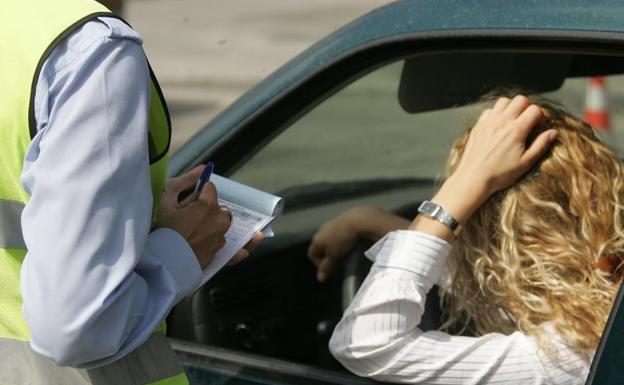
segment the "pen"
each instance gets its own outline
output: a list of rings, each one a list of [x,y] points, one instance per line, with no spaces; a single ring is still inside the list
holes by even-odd
[[[205,185],[209,180],[214,168],[214,163],[210,161],[206,165],[201,175],[196,184],[193,194],[192,201],[194,202],[198,200],[201,192]]]

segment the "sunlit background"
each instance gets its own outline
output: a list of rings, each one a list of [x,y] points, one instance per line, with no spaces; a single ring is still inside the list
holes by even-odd
[[[144,47],[162,86],[172,111],[174,128],[173,149],[177,148],[197,130],[246,90],[313,43],[355,18],[389,2],[388,0],[265,0],[261,1],[239,0],[124,0],[123,15],[144,38]]]

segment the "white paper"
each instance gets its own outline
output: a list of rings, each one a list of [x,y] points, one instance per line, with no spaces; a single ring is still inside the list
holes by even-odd
[[[272,226],[266,226],[261,230],[263,234],[265,239],[268,238],[274,237],[276,235],[271,227]]]
[[[244,184],[220,176],[216,174],[212,174],[210,180],[215,186],[217,190],[219,199],[236,204],[240,205],[249,209],[275,217],[281,214],[283,207],[283,202],[282,198]]]
[[[219,204],[228,207],[232,213],[232,222],[229,230],[225,235],[226,245],[216,253],[215,257],[211,262],[203,271],[202,285],[211,279],[220,269],[224,267],[231,258],[250,241],[254,234],[267,226],[274,218],[273,217],[225,200],[219,199]]]
[[[225,235],[226,245],[217,252],[213,260],[203,271],[202,285],[216,274],[241,249],[248,243],[256,232],[263,231],[266,237],[273,236],[273,231],[268,225],[273,219],[282,213],[284,203],[282,198],[241,183],[220,176],[216,174],[212,174],[209,181],[215,184],[220,205],[227,206],[232,213],[232,223],[229,230]]]

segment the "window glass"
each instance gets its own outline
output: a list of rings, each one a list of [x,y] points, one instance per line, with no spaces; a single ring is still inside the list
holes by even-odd
[[[398,102],[398,87],[402,63],[396,63],[371,73],[330,98],[295,123],[234,174],[233,178],[271,192],[279,192],[290,187],[325,182],[335,182],[413,177],[432,178],[438,175],[454,140],[470,120],[474,108],[470,107],[416,114],[409,114],[402,110]]]
[[[596,127],[596,133],[606,144],[621,155],[624,153],[624,117],[623,113],[624,91],[624,75],[605,76],[602,81],[588,78],[575,78],[566,80],[563,86],[555,92],[544,95],[559,103],[577,117],[586,118],[591,122],[591,115],[593,115],[598,123],[601,119],[606,119],[606,127]]]
[[[405,178],[435,178],[441,176],[447,156],[454,141],[476,118],[482,107],[473,105],[465,107],[413,114],[406,113],[399,105],[397,95],[402,63],[398,62],[378,70],[360,79],[327,100],[294,124],[257,154],[234,174],[233,178],[273,193],[278,193],[292,187],[323,183]],[[597,132],[613,148],[619,151],[623,150],[624,131],[620,103],[624,98],[620,84],[624,84],[623,76],[605,77],[605,86],[601,91],[607,105],[605,113],[609,115],[609,127]],[[562,104],[575,115],[583,117],[585,110],[585,101],[589,86],[589,79],[585,78],[567,79],[560,90],[544,96]]]

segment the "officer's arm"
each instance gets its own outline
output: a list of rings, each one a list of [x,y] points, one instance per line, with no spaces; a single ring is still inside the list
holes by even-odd
[[[144,342],[177,301],[194,289],[200,279],[201,269],[188,243],[171,229],[160,229],[150,234],[152,201],[150,185],[147,136],[148,112],[150,100],[147,65],[138,36],[132,37],[132,30],[115,27],[97,21],[89,23],[71,37],[66,45],[58,47],[44,66],[37,89],[37,123],[39,131],[28,151],[22,177],[23,185],[31,195],[22,217],[24,237],[29,250],[22,268],[21,285],[24,302],[23,311],[32,335],[32,348],[59,364],[80,367],[100,366],[123,356]],[[79,40],[87,35],[91,41]]]

